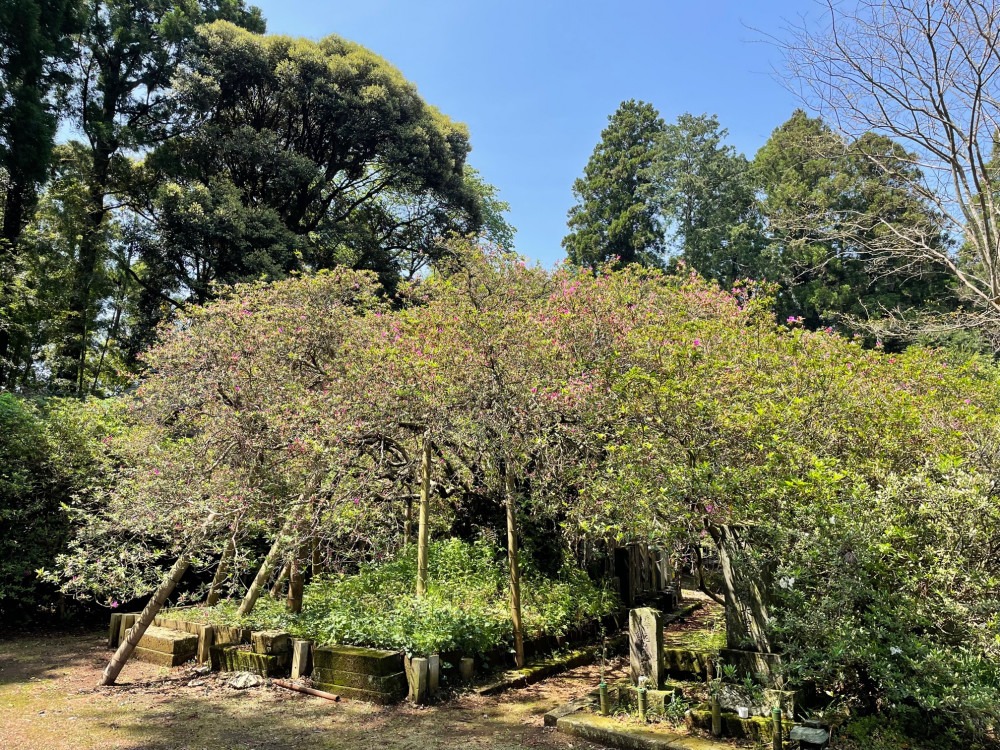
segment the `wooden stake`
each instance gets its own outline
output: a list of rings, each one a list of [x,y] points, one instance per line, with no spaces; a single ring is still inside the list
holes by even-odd
[[[404,548],[410,544],[412,539],[413,513],[413,503],[412,498],[407,498],[405,508],[404,539]]]
[[[214,577],[210,587],[206,602],[206,606],[214,606],[219,600],[221,596],[221,588],[228,575],[228,571],[235,554],[235,540],[231,537],[228,541],[225,549],[219,563]]]
[[[513,478],[508,469],[506,473],[506,509],[509,565],[510,573],[510,605],[515,647],[515,663],[518,668],[523,667],[525,663],[523,630],[520,593],[520,576],[518,556],[518,545],[515,506],[515,490]]]
[[[293,555],[289,567],[289,586],[286,604],[288,612],[293,614],[301,612],[304,587],[303,560],[305,549],[303,544]]]
[[[431,445],[429,437],[425,436],[423,447],[421,474],[421,487],[418,526],[418,560],[417,595],[422,596],[426,593],[428,578],[428,527],[431,462]]]

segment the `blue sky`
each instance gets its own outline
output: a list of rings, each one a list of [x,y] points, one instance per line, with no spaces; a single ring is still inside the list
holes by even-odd
[[[616,3],[593,0],[506,0],[354,0],[249,0],[263,9],[270,32],[317,38],[334,33],[368,46],[397,66],[429,102],[469,127],[474,148],[469,160],[512,206],[511,221],[518,229],[516,250],[549,266],[562,259],[566,212],[573,203],[571,188],[597,142],[609,116],[623,99],[636,98],[651,102],[668,122],[684,112],[715,114],[730,132],[730,143],[751,156],[799,104],[770,73],[779,56],[753,28],[775,33],[812,7],[810,0],[668,0]]]

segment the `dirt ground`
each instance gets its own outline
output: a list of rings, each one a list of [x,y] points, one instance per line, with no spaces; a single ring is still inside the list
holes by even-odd
[[[0,638],[0,747],[4,750],[82,750],[86,748],[145,750],[254,750],[356,748],[395,748],[417,750],[428,748],[583,748],[596,747],[543,727],[542,714],[595,688],[600,679],[598,666],[581,667],[527,688],[487,699],[467,692],[436,706],[418,707],[402,704],[388,709],[351,701],[335,703],[274,687],[260,687],[241,691],[228,687],[220,674],[197,675],[184,666],[171,670],[133,661],[124,667],[118,687],[94,688],[111,652],[106,646],[106,632],[88,631]],[[619,662],[608,682],[627,674]]]

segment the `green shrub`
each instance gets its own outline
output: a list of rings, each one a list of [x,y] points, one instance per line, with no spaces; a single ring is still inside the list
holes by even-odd
[[[179,610],[184,617],[204,617],[214,622],[284,629],[296,636],[327,643],[338,643],[404,650],[412,654],[457,651],[468,654],[485,654],[512,640],[506,566],[497,562],[501,552],[484,539],[471,544],[454,539],[432,542],[429,552],[429,586],[424,598],[415,596],[416,550],[412,545],[391,561],[365,565],[354,575],[319,576],[306,587],[301,614],[288,615],[282,602],[264,598],[258,602],[253,613],[241,622],[235,619],[236,602],[223,602],[212,610]],[[528,574],[523,581],[523,617],[527,636],[561,635],[578,625],[617,609],[617,598],[580,571],[565,569],[554,579]]]

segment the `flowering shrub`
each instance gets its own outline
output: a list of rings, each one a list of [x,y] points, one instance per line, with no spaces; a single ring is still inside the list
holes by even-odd
[[[129,402],[134,428],[115,445],[127,458],[103,506],[83,519],[76,548],[63,561],[67,590],[119,599],[144,593],[178,551],[190,549],[198,564],[212,565],[232,539],[235,572],[253,570],[271,539],[287,534],[294,550],[312,542],[327,564],[394,560],[351,579],[319,581],[309,593],[336,614],[314,620],[322,636],[411,648],[481,647],[505,639],[500,585],[477,584],[461,599],[433,582],[426,601],[415,603],[408,551],[399,557],[405,506],[417,495],[423,442],[432,445],[432,524],[438,536],[460,527],[467,540],[501,525],[505,504],[524,528],[555,529],[566,549],[594,550],[595,542],[653,538],[663,543],[712,540],[733,564],[729,595],[738,601],[757,591],[763,604],[731,637],[785,654],[786,680],[830,689],[857,713],[920,714],[978,739],[990,734],[1000,703],[996,665],[1000,660],[998,479],[1000,389],[988,364],[957,365],[922,347],[892,356],[827,331],[807,332],[794,320],[776,325],[765,289],[749,284],[725,292],[698,277],[638,269],[587,271],[531,268],[515,257],[458,245],[451,263],[414,285],[390,308],[370,275],[342,270],[269,284],[243,285],[168,331],[147,357],[150,375]],[[587,581],[568,575],[525,596],[526,631],[557,633],[582,611],[570,606]],[[397,591],[407,607],[383,611],[378,623],[338,600],[388,608],[386,599],[369,600],[365,589]]]

